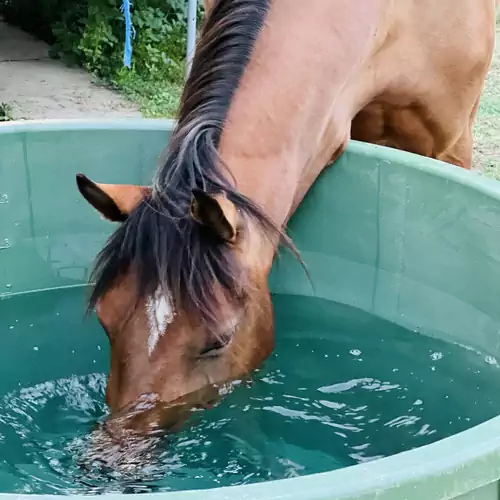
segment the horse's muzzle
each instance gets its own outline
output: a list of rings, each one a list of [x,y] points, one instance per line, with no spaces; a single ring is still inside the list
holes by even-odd
[[[144,467],[155,462],[158,445],[163,442],[168,434],[179,430],[196,410],[211,408],[220,396],[220,389],[214,386],[187,395],[169,403],[162,402],[156,394],[144,394],[139,399],[97,425],[88,437],[88,445],[78,461],[83,470],[103,469],[125,474],[135,473]]]

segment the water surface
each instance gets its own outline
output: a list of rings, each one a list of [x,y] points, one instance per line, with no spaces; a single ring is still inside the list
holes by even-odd
[[[275,296],[277,339],[276,351],[254,375],[251,382],[239,383],[231,394],[212,410],[194,413],[191,424],[177,434],[162,439],[154,459],[133,474],[81,469],[77,460],[87,444],[87,435],[107,411],[104,401],[107,340],[94,318],[83,324],[83,288],[75,288],[13,297],[0,303],[0,491],[53,494],[121,492],[148,492],[208,488],[265,481],[327,471],[373,460],[431,443],[466,429],[500,413],[500,371],[496,360],[485,353],[422,336],[351,308],[322,300],[289,296]]]

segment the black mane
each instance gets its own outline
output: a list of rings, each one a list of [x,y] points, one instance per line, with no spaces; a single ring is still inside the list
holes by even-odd
[[[98,256],[90,279],[95,283],[89,302],[89,310],[93,309],[100,297],[113,287],[117,280],[133,267],[138,281],[136,301],[154,293],[158,287],[169,292],[176,307],[198,314],[201,320],[211,323],[218,321],[218,310],[214,284],[219,284],[223,292],[235,300],[245,298],[248,283],[244,272],[233,257],[233,252],[224,244],[215,242],[190,215],[191,191],[196,188],[212,193],[224,193],[245,216],[257,221],[264,232],[272,238],[279,237],[288,247],[293,249],[291,242],[277,226],[250,200],[233,188],[232,178],[219,159],[217,149],[229,106],[250,56],[268,10],[269,0],[218,0],[206,21],[181,101],[178,123],[164,154],[164,161],[156,173],[152,192],[111,236]]]

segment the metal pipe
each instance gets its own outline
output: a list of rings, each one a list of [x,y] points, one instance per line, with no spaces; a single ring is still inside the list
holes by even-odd
[[[187,19],[187,36],[186,59],[186,78],[188,77],[191,67],[192,59],[194,55],[196,40],[196,26],[197,0],[188,0]]]

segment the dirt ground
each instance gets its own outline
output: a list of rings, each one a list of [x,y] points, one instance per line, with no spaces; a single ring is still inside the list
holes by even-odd
[[[32,37],[19,29],[9,26],[0,20],[0,103],[4,102],[11,106],[13,118],[20,119],[127,117],[141,116],[138,107],[110,90],[93,84],[91,75],[79,68],[69,68],[59,61],[51,60],[48,55],[48,45]]]

